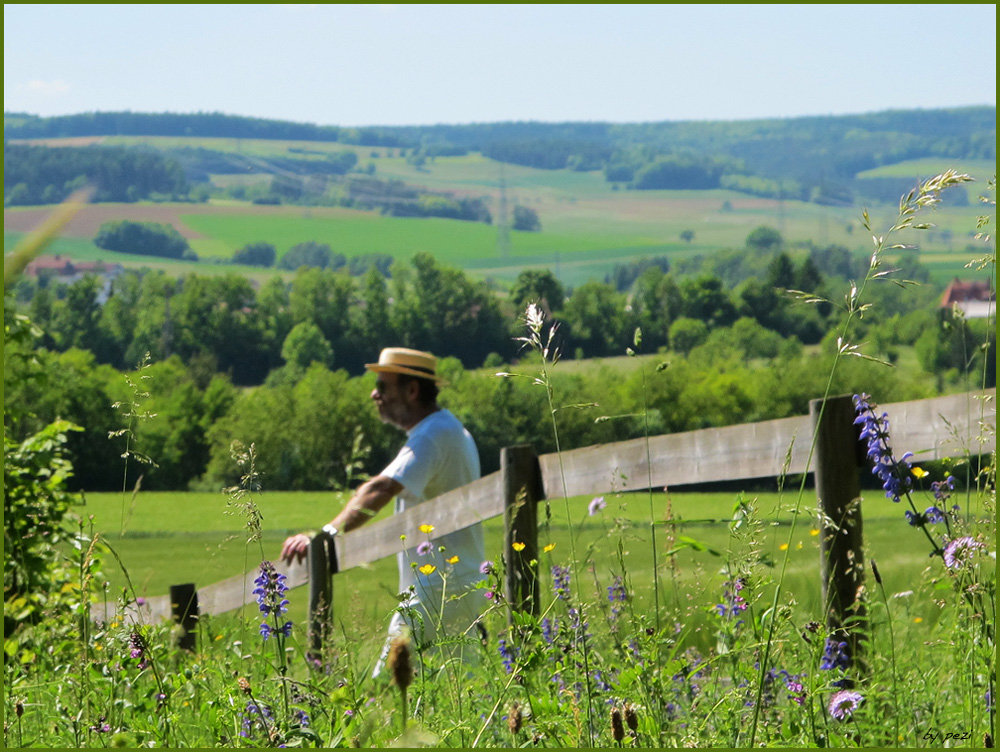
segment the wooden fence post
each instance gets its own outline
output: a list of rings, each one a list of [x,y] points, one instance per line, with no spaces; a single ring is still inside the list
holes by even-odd
[[[307,553],[309,577],[309,593],[308,606],[310,655],[318,658],[330,634],[333,618],[333,575],[337,570],[334,542],[324,531],[311,538]]]
[[[855,666],[863,669],[862,642],[868,632],[865,598],[860,478],[864,453],[854,421],[856,416],[851,396],[837,396],[824,400],[811,400],[810,407],[813,429],[816,433],[815,482],[820,514],[820,537],[822,592],[827,628],[842,641],[847,642]]]
[[[540,611],[540,595],[538,589],[538,571],[537,502],[544,498],[540,466],[536,453],[531,445],[518,445],[502,449],[500,462],[504,503],[504,554],[506,562],[505,581],[505,596],[514,611],[526,611],[536,616]],[[515,542],[520,550],[514,548]]]
[[[193,583],[170,586],[169,591],[172,617],[175,623],[181,625],[181,633],[178,639],[178,644],[182,649],[193,652],[196,648],[196,627],[199,614],[198,595]]]

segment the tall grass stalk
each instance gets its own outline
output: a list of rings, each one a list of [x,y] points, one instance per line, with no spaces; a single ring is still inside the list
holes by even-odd
[[[112,404],[112,409],[120,411],[125,420],[125,427],[109,432],[109,439],[125,437],[125,448],[121,456],[124,461],[122,484],[122,504],[120,534],[124,536],[130,514],[126,515],[126,501],[129,465],[129,460],[133,458],[141,464],[155,467],[156,463],[145,454],[135,451],[136,431],[140,423],[152,419],[156,414],[142,409],[143,403],[151,397],[143,382],[151,380],[151,376],[145,373],[151,365],[150,353],[146,352],[137,367],[138,380],[134,380],[129,374],[125,374],[125,382],[131,395],[128,401],[119,401]],[[134,505],[141,479],[136,481],[132,501]]]

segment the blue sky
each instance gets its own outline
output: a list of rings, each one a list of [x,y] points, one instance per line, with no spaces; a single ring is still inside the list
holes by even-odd
[[[4,109],[50,115],[100,110],[215,112],[336,125],[387,125],[489,122],[515,120],[636,122],[674,120],[728,120],[869,112],[890,109],[996,105],[996,5],[139,5],[4,5]]]

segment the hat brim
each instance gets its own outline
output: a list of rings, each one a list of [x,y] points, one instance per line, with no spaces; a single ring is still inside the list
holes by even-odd
[[[370,371],[378,373],[393,373],[407,375],[432,381],[439,385],[445,384],[445,381],[437,375],[400,365],[388,364],[379,364],[366,364],[365,368]]]

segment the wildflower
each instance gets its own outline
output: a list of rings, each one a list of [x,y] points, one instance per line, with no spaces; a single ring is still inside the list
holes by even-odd
[[[429,524],[423,524],[418,527],[419,531],[425,534],[429,534],[434,531],[435,527]]]
[[[429,553],[433,551],[433,545],[430,541],[426,541],[417,546],[416,553],[420,556],[424,556]]]
[[[829,712],[832,717],[838,720],[845,720],[851,717],[854,712],[859,708],[864,699],[860,693],[848,690],[842,690],[835,693],[831,698],[829,704]]]
[[[492,573],[495,571],[493,561],[487,560],[482,562],[479,568],[480,573],[487,575]]]
[[[555,635],[554,630],[554,624],[548,617],[542,618],[541,626],[543,638],[547,644],[551,646],[553,644]]]
[[[929,473],[923,469],[919,467],[914,467],[912,471],[913,476],[917,478],[918,480],[923,478],[929,475]]]
[[[546,553],[550,553],[556,547],[556,543],[550,543],[545,546],[544,545],[543,551]]]
[[[613,617],[617,617],[623,608],[617,604],[626,602],[627,594],[624,584],[622,576],[616,576],[612,584],[607,587],[608,595],[608,599],[611,604],[611,610]]]
[[[260,612],[264,615],[265,619],[261,624],[259,632],[265,641],[273,634],[287,637],[291,635],[292,621],[287,621],[281,626],[272,627],[267,621],[267,616],[273,616],[277,622],[277,618],[287,612],[289,601],[283,597],[288,589],[285,575],[278,573],[271,562],[265,560],[260,566],[260,574],[255,580],[256,588],[252,591],[257,597]]]
[[[418,570],[420,573],[426,576],[432,574],[437,569],[435,565],[430,564],[426,564],[419,567]]]
[[[620,708],[613,706],[610,712],[610,721],[612,738],[617,742],[621,742],[625,736],[624,727],[622,721],[622,714]]]
[[[455,564],[459,562],[459,556],[455,555],[447,559],[446,562],[450,564]]]
[[[813,528],[814,529],[810,529],[809,534],[810,532],[810,536],[815,537],[819,535],[820,531],[819,529]]]
[[[500,638],[498,642],[498,651],[501,657],[506,673],[509,674],[513,672],[513,666],[518,652],[516,648],[509,645],[504,638]]]
[[[588,506],[588,512],[590,516],[593,516],[606,508],[606,503],[603,496],[598,496],[591,500]]]
[[[139,669],[143,669],[147,666],[146,647],[145,642],[141,634],[137,631],[133,631],[130,635],[128,643],[131,658],[138,660],[139,662],[137,666]]]
[[[845,642],[839,642],[830,636],[826,642],[824,653],[820,666],[821,670],[846,669],[850,667],[850,656],[848,652],[848,644]]]
[[[954,477],[949,475],[942,481],[932,482],[931,489],[935,499],[939,503],[943,503],[949,499],[954,488]]]
[[[941,509],[936,506],[930,506],[925,510],[924,515],[931,523],[936,523],[944,521],[945,518],[944,513]]]
[[[742,578],[737,578],[736,580],[725,584],[723,601],[715,606],[719,616],[732,618],[746,610],[748,606],[744,598],[740,595],[740,591],[744,588],[745,584]]]
[[[513,542],[512,545],[513,551],[520,552],[524,550],[527,544],[520,542]]]
[[[570,569],[554,565],[552,568],[553,583],[556,594],[559,599],[568,601],[570,597]]]
[[[974,556],[977,550],[984,548],[984,544],[969,536],[965,536],[951,541],[945,546],[944,553],[944,562],[947,567],[951,569],[959,569]]]
[[[243,677],[239,677],[237,682],[240,689],[244,694],[251,695],[252,693],[252,689],[249,680]]]
[[[273,722],[273,715],[268,705],[252,700],[251,699],[245,706],[240,736],[244,738],[253,738],[254,728],[260,726],[269,738],[271,731],[270,727]]]
[[[863,425],[860,438],[867,441],[867,457],[875,463],[872,472],[882,480],[886,496],[895,502],[899,502],[902,496],[907,494],[912,485],[909,459],[913,453],[907,453],[897,460],[893,455],[889,445],[888,418],[886,412],[879,416],[875,415],[875,408],[867,394],[854,395],[855,408],[858,415],[854,423]]]

